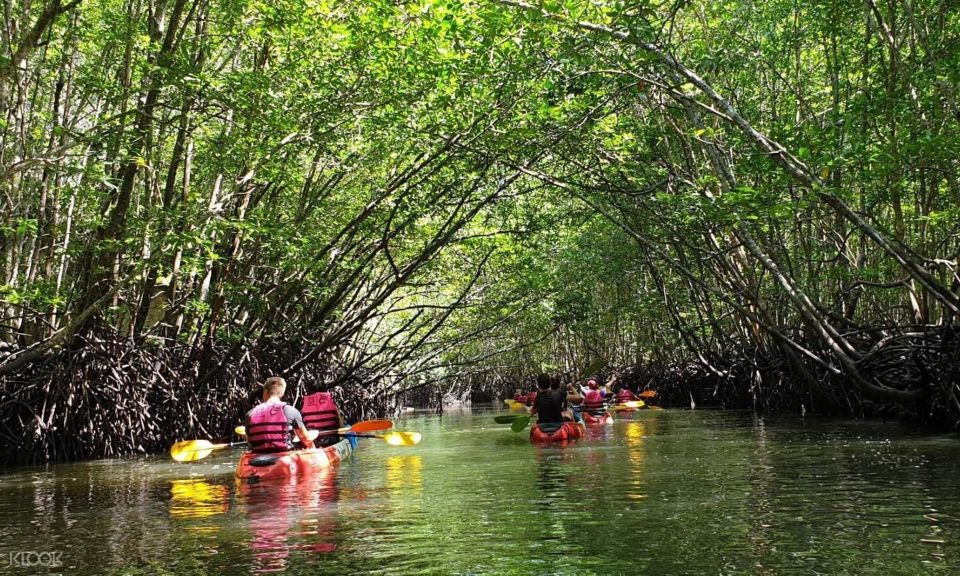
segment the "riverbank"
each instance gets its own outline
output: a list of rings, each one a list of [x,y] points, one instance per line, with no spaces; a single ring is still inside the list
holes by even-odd
[[[264,341],[251,348],[225,343],[203,348],[142,346],[125,339],[87,340],[79,350],[61,349],[15,373],[0,376],[0,465],[72,461],[166,452],[174,441],[186,438],[225,439],[259,395],[259,383],[266,375],[280,373],[310,348],[304,343]],[[606,372],[619,374],[620,382],[638,390],[651,387],[658,392],[657,402],[666,407],[709,407],[752,410],[760,414],[817,415],[895,420],[935,432],[960,428],[958,396],[960,341],[949,328],[923,334],[923,347],[887,338],[861,366],[861,377],[882,369],[888,382],[899,375],[903,390],[926,391],[905,401],[871,395],[844,374],[833,374],[812,362],[787,363],[777,355],[759,353],[733,360],[712,356],[709,361],[655,362],[623,367],[606,367]],[[350,372],[320,358],[306,364],[289,381],[289,401],[319,386],[334,386],[337,402],[347,419],[355,421],[395,414],[404,404],[441,412],[444,401],[456,397],[481,402],[512,396],[515,383],[504,380],[435,382],[396,395],[388,383],[371,378],[361,370]]]

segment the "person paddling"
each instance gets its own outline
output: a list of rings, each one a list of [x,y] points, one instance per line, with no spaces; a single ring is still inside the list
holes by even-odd
[[[587,386],[588,390],[584,396],[583,405],[583,409],[595,416],[602,416],[606,411],[603,395],[599,389],[599,383],[597,379],[591,377],[587,382]]]
[[[537,378],[538,392],[530,413],[537,415],[539,424],[553,424],[558,426],[563,422],[565,417],[569,420],[574,420],[573,415],[566,408],[567,402],[578,403],[583,399],[569,385],[566,390],[560,388],[559,380],[557,377],[542,373]]]
[[[526,398],[525,405],[528,407],[533,407],[537,394],[538,387],[536,383],[533,386],[531,391],[527,393]]]
[[[626,385],[622,385],[619,391],[616,396],[616,400],[618,404],[623,404],[629,401],[634,401],[639,399]]]
[[[308,430],[317,430],[321,432],[336,430],[343,427],[341,416],[331,393],[327,392],[317,392],[304,397],[302,404],[302,412],[303,422]],[[320,434],[315,442],[316,447],[324,447],[338,443],[341,439],[337,434]]]
[[[282,377],[269,377],[263,385],[262,402],[247,413],[245,417],[246,432],[251,451],[259,453],[269,453],[289,451],[293,449],[290,432],[292,428],[305,448],[313,448],[314,444],[307,435],[307,431],[300,413],[297,409],[285,403],[281,399],[286,389],[286,383]]]

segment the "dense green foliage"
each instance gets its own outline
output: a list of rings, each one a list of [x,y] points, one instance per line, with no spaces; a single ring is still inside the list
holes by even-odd
[[[174,355],[181,386],[241,386],[272,371],[326,385],[379,383],[397,393],[440,381],[457,388],[514,380],[548,366],[569,370],[600,356],[615,365],[691,366],[728,387],[734,398],[831,407],[875,401],[954,422],[960,413],[954,319],[960,308],[958,275],[960,15],[941,2],[582,2],[362,2],[203,0],[52,0],[45,6],[14,0],[5,14],[0,71],[0,294],[2,301],[0,375],[12,425],[7,442],[47,428],[55,417],[38,388],[26,399],[18,383],[47,375],[64,396],[79,383],[54,368],[104,339],[150,351],[161,364]],[[242,374],[232,385],[218,380],[224,371]]]

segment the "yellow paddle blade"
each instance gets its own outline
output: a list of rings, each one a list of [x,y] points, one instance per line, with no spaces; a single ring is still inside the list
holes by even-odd
[[[206,440],[186,440],[174,444],[170,450],[170,454],[173,459],[180,462],[189,462],[199,460],[209,456],[212,451],[225,446],[225,444],[215,445]]]
[[[235,434],[242,436],[246,436],[245,426],[241,425],[237,425],[234,430]]]
[[[417,432],[409,432],[393,431],[378,437],[383,439],[387,443],[393,446],[412,446],[417,444],[421,441],[422,437],[421,433]]]

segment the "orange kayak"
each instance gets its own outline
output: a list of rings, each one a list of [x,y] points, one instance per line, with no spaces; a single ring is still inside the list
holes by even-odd
[[[310,476],[318,472],[338,463],[352,452],[355,441],[351,438],[345,438],[339,442],[328,447],[267,454],[245,452],[241,457],[237,465],[235,475],[237,479],[249,483],[255,483],[265,479]]]
[[[585,411],[581,413],[585,424],[592,425],[613,424],[613,417],[609,411],[605,412],[599,416],[595,416],[589,412]]]
[[[567,421],[558,426],[543,425],[539,424],[534,425],[530,434],[530,441],[534,443],[558,442],[581,439],[584,435],[586,430],[583,424],[571,422]]]

